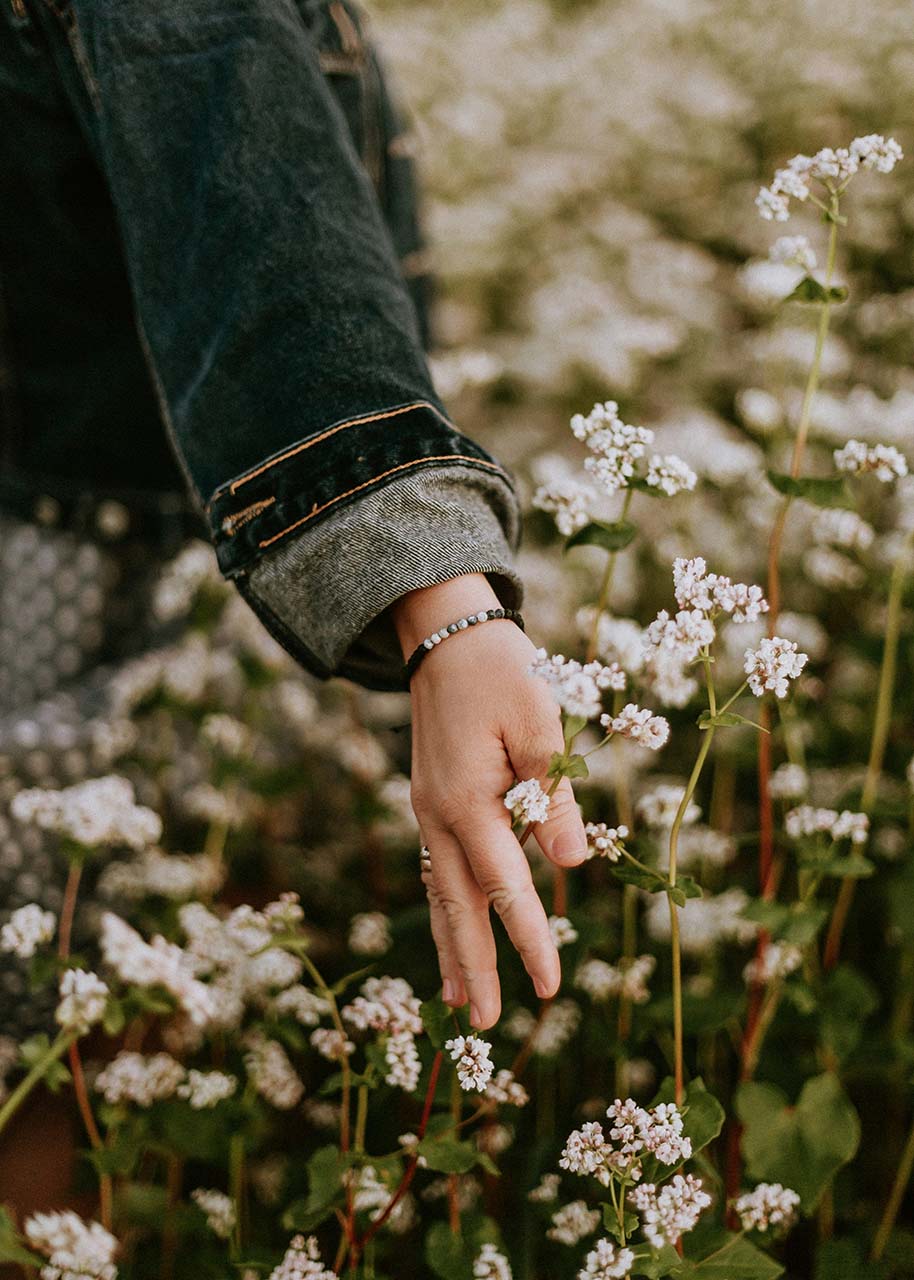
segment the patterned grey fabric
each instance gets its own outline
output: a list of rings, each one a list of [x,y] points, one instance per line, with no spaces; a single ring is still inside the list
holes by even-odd
[[[250,575],[250,590],[335,673],[375,687],[402,688],[402,658],[387,607],[408,591],[468,573],[487,573],[503,605],[517,608],[522,601],[522,586],[512,562],[519,535],[516,501],[507,485],[498,477],[467,467],[451,466],[412,473],[359,500],[260,560]]]

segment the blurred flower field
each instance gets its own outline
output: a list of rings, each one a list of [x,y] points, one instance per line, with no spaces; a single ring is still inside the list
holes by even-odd
[[[775,1280],[887,1280],[914,1275],[914,627],[914,158],[914,35],[901,5],[774,1],[761,16],[724,0],[565,0],[429,7],[374,0],[373,25],[411,111],[439,286],[436,382],[457,423],[514,469],[528,515],[522,558],[528,629],[543,649],[530,679],[547,679],[564,712],[565,744],[547,779],[520,779],[505,800],[548,906],[564,973],[559,996],[540,1003],[505,937],[498,938],[505,1013],[494,1030],[477,1034],[441,1001],[409,799],[407,699],[307,681],[219,577],[209,548],[191,544],[164,572],[154,604],[173,641],[109,672],[94,719],[66,732],[53,700],[0,739],[0,858],[15,867],[50,858],[54,884],[23,875],[0,922],[3,991],[20,1006],[21,1035],[0,1038],[0,1145],[23,1131],[48,1086],[69,1098],[81,1121],[78,1211],[0,1215],[0,1262],[49,1280],[215,1277],[489,1280]],[[527,838],[562,776],[573,778],[592,852],[582,869],[556,873]]]

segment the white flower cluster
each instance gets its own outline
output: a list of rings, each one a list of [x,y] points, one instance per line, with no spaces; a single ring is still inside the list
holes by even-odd
[[[410,1093],[416,1089],[421,1071],[421,1064],[414,1038],[422,1032],[423,1026],[419,1011],[420,1002],[405,979],[385,976],[368,978],[362,987],[359,995],[341,1010],[341,1017],[359,1031],[372,1031],[386,1037],[384,1048],[387,1067],[386,1083]]]
[[[867,842],[869,831],[869,818],[866,814],[844,810],[839,812],[833,809],[803,805],[789,811],[785,816],[785,830],[792,839],[808,838],[820,834],[828,835],[833,841],[849,838],[853,844],[863,845]]]
[[[598,823],[588,822],[585,827],[585,833],[587,841],[588,858],[599,857],[604,857],[611,862],[618,862],[624,850],[624,841],[629,835],[629,829],[624,825],[614,828],[608,827],[606,823]]]
[[[56,1021],[66,1030],[73,1030],[82,1035],[93,1025],[101,1021],[104,1016],[110,991],[106,984],[92,972],[76,969],[68,969],[61,976],[59,987],[60,1000],[55,1013]]]
[[[154,1102],[174,1096],[185,1075],[184,1067],[170,1055],[164,1052],[146,1056],[138,1052],[122,1051],[100,1072],[95,1081],[95,1089],[104,1095],[106,1101],[111,1104],[129,1102],[148,1109]]]
[[[778,978],[782,978],[797,970],[802,963],[803,955],[800,948],[791,944],[779,942],[769,942],[744,968],[744,978],[748,985],[766,985]]]
[[[630,739],[651,750],[658,750],[664,746],[669,739],[670,729],[668,721],[663,717],[655,715],[651,710],[640,707],[633,703],[628,703],[617,716],[605,714],[600,717],[600,722],[608,736],[615,734]]]
[[[748,897],[742,888],[735,886],[721,893],[700,898],[690,898],[678,912],[681,944],[684,953],[699,956],[707,953],[718,944],[732,942],[742,945],[752,941],[757,933],[757,924],[742,917],[742,913],[748,903]],[[653,895],[645,915],[645,925],[650,936],[656,940],[666,942],[670,937],[670,915],[667,902],[662,895]]]
[[[661,1248],[665,1245],[675,1245],[682,1235],[690,1231],[696,1224],[703,1209],[711,1205],[711,1198],[702,1188],[701,1179],[689,1174],[677,1174],[658,1190],[654,1184],[645,1184],[632,1189],[628,1200],[642,1215],[641,1227],[646,1237],[655,1248]]]
[[[595,1248],[587,1254],[584,1267],[578,1274],[578,1280],[625,1280],[635,1262],[635,1255],[631,1249],[618,1246],[608,1239],[600,1239]]]
[[[636,811],[647,827],[661,831],[671,826],[682,803],[685,793],[685,786],[670,784],[661,784],[640,797],[636,806]],[[691,800],[686,808],[682,824],[686,826],[696,823],[701,815],[701,809]]]
[[[147,896],[158,896],[177,901],[186,900],[193,897],[212,897],[221,887],[225,878],[225,865],[220,859],[206,854],[186,855],[165,852],[155,847],[149,847],[129,861],[115,861],[108,864],[99,878],[98,887],[100,896],[138,901]]]
[[[647,455],[648,446],[654,442],[654,432],[646,428],[630,426],[620,420],[616,401],[607,401],[596,404],[588,416],[577,414],[571,418],[571,430],[576,437],[587,445],[593,455],[585,460],[585,467],[607,493],[612,495],[629,487],[641,462],[646,459],[643,482],[671,496],[681,491],[694,489],[698,478],[682,459],[675,456]]]
[[[812,195],[810,182],[819,181],[830,191],[840,191],[861,167],[888,174],[903,157],[902,149],[894,139],[876,135],[866,135],[854,139],[848,148],[824,148],[813,156],[797,155],[790,160],[785,168],[777,170],[770,186],[761,188],[755,202],[762,217],[770,221],[786,221],[789,217],[789,200],[792,198],[804,203]]]
[[[576,1200],[563,1207],[552,1215],[552,1226],[546,1233],[548,1238],[569,1246],[574,1246],[582,1239],[594,1232],[602,1219],[602,1212],[598,1209],[590,1209],[584,1200]]]
[[[574,986],[586,992],[593,999],[598,1001],[617,996],[641,1005],[650,998],[650,992],[647,984],[656,966],[656,958],[648,953],[628,960],[622,959],[616,966],[599,959],[591,959],[584,962],[578,967],[574,977]]]
[[[56,833],[87,847],[110,846],[127,846],[138,850],[156,842],[160,838],[162,830],[161,818],[153,810],[135,803],[133,786],[127,779],[113,775],[89,780],[60,790],[33,788],[22,790],[15,795],[11,804],[11,812],[18,821],[33,823],[42,829]]]
[[[508,791],[504,798],[504,805],[512,814],[513,820],[528,823],[538,823],[547,821],[551,798],[545,793],[538,779],[529,779],[519,782]]]
[[[511,1280],[511,1266],[503,1253],[492,1244],[484,1244],[472,1264],[472,1275],[475,1280]]]
[[[350,951],[354,954],[374,957],[383,955],[389,950],[392,943],[389,918],[383,913],[376,911],[356,914],[352,917],[348,941]]]
[[[547,918],[551,937],[557,950],[576,941],[579,935],[575,927],[567,917],[551,915]]]
[[[466,1036],[459,1036],[445,1041],[445,1046],[453,1060],[457,1065],[457,1075],[461,1088],[466,1091],[484,1092],[494,1072],[494,1065],[490,1058],[492,1045],[472,1033]]]
[[[786,1232],[796,1220],[801,1198],[797,1192],[778,1183],[761,1183],[750,1192],[745,1193],[735,1200],[733,1207],[740,1220],[743,1231],[755,1230],[762,1232],[773,1229],[777,1232]]]
[[[236,1211],[232,1199],[224,1193],[215,1189],[199,1188],[191,1191],[191,1198],[205,1215],[208,1227],[221,1239],[228,1239],[236,1225]]]
[[[511,1037],[520,1041],[530,1039],[530,1050],[534,1056],[551,1058],[557,1056],[576,1032],[580,1024],[582,1010],[574,1000],[567,998],[555,1000],[546,1007],[538,1021],[527,1009],[518,1009],[504,1024],[504,1031]]]
[[[678,863],[681,869],[704,865],[722,868],[733,860],[737,853],[737,846],[732,837],[704,825],[692,825],[683,828],[680,835]]]
[[[319,1028],[312,1032],[310,1038],[311,1045],[322,1056],[330,1061],[341,1061],[354,1053],[356,1047],[353,1041],[349,1040],[344,1033],[337,1028]]]
[[[85,1222],[73,1211],[34,1213],[24,1224],[25,1235],[30,1245],[49,1259],[49,1265],[41,1270],[42,1280],[115,1280],[117,1273],[114,1259],[118,1246],[118,1240],[98,1222]]]
[[[304,1085],[295,1071],[282,1045],[258,1032],[247,1035],[247,1051],[244,1056],[244,1063],[248,1078],[257,1093],[279,1110],[290,1110],[297,1106],[304,1093]]]
[[[178,1005],[194,1025],[201,1028],[206,1025],[213,1013],[213,1001],[209,989],[194,976],[192,958],[179,947],[160,936],[154,937],[151,943],[146,943],[138,932],[113,913],[107,912],[102,915],[100,944],[105,963],[116,972],[123,982],[143,988],[161,986],[173,996]]]
[[[808,661],[808,655],[799,651],[796,643],[778,636],[762,638],[757,649],[745,650],[744,670],[751,693],[760,698],[768,691],[772,691],[778,699],[786,698],[788,691],[788,681],[799,677]]]
[[[592,488],[569,477],[562,477],[539,487],[532,497],[532,507],[554,515],[557,528],[563,536],[570,537],[590,522],[592,510],[596,504],[597,496]]]
[[[499,1104],[506,1104],[520,1107],[526,1105],[529,1101],[529,1095],[525,1087],[514,1078],[514,1073],[507,1069],[501,1069],[489,1080],[485,1088],[485,1097],[489,1100]]]
[[[593,719],[601,713],[602,693],[608,689],[624,689],[626,681],[625,674],[614,664],[608,667],[596,661],[584,664],[560,654],[549,656],[543,648],[537,650],[535,661],[529,667],[529,673],[544,679],[548,683],[559,706],[570,715]]]
[[[313,1236],[306,1239],[299,1234],[293,1238],[282,1260],[270,1273],[269,1280],[338,1280],[337,1273],[324,1267],[320,1257],[317,1239]]]
[[[802,797],[807,793],[809,785],[809,778],[806,770],[801,766],[786,762],[779,766],[772,774],[769,787],[772,798],[777,799],[794,799]]]
[[[11,913],[9,921],[0,928],[0,952],[11,953],[21,959],[30,959],[38,947],[48,942],[53,938],[57,923],[55,914],[42,908],[39,904],[29,903]]]
[[[233,1095],[237,1088],[237,1079],[230,1074],[215,1070],[205,1072],[195,1069],[189,1069],[184,1080],[177,1088],[177,1096],[187,1100],[194,1111],[212,1108],[222,1101]]]
[[[178,555],[163,568],[153,594],[152,609],[157,619],[164,622],[183,616],[188,612],[199,589],[205,584],[223,588],[225,584],[220,574],[212,546],[200,540],[193,540]]]
[[[275,1014],[292,1016],[302,1025],[308,1027],[316,1027],[322,1018],[331,1013],[331,1005],[329,1001],[303,985],[295,984],[280,992],[271,1002],[269,1007]]]
[[[813,527],[813,536],[818,543],[830,544],[846,549],[865,551],[872,545],[875,538],[875,532],[872,526],[861,518],[856,512],[837,508],[825,508],[817,514]]]
[[[512,1270],[506,1257],[491,1243],[484,1243],[473,1264],[473,1274],[474,1280],[512,1280]]]
[[[881,444],[869,445],[852,438],[843,447],[834,451],[834,462],[839,471],[854,474],[872,473],[879,480],[885,483],[907,476],[909,470],[906,458],[893,446]]]
[[[807,273],[811,273],[816,269],[817,261],[815,253],[807,237],[803,235],[779,237],[769,250],[769,257],[772,262],[780,265],[795,266]]]
[[[614,1176],[636,1182],[641,1176],[641,1160],[644,1154],[653,1154],[663,1165],[677,1165],[691,1157],[692,1151],[691,1139],[682,1136],[683,1119],[675,1104],[661,1104],[651,1109],[642,1108],[630,1098],[624,1101],[616,1099],[605,1114],[613,1122],[608,1139],[600,1122],[589,1122],[570,1134],[559,1161],[559,1167],[575,1174],[594,1176],[602,1186],[609,1186]]]

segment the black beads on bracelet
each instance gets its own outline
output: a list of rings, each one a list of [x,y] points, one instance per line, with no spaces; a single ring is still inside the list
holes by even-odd
[[[491,620],[505,619],[511,621],[524,630],[524,621],[519,611],[508,608],[498,607],[464,617],[448,624],[424,639],[417,647],[404,666],[404,677],[407,684],[423,659],[429,652],[444,640],[458,632]]]

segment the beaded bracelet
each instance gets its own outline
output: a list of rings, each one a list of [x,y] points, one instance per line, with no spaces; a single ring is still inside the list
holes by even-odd
[[[405,679],[407,684],[426,654],[451,635],[468,628],[491,620],[504,619],[512,621],[524,631],[524,621],[520,613],[514,609],[498,607],[480,613],[468,615],[434,632],[419,644],[404,666]]]

